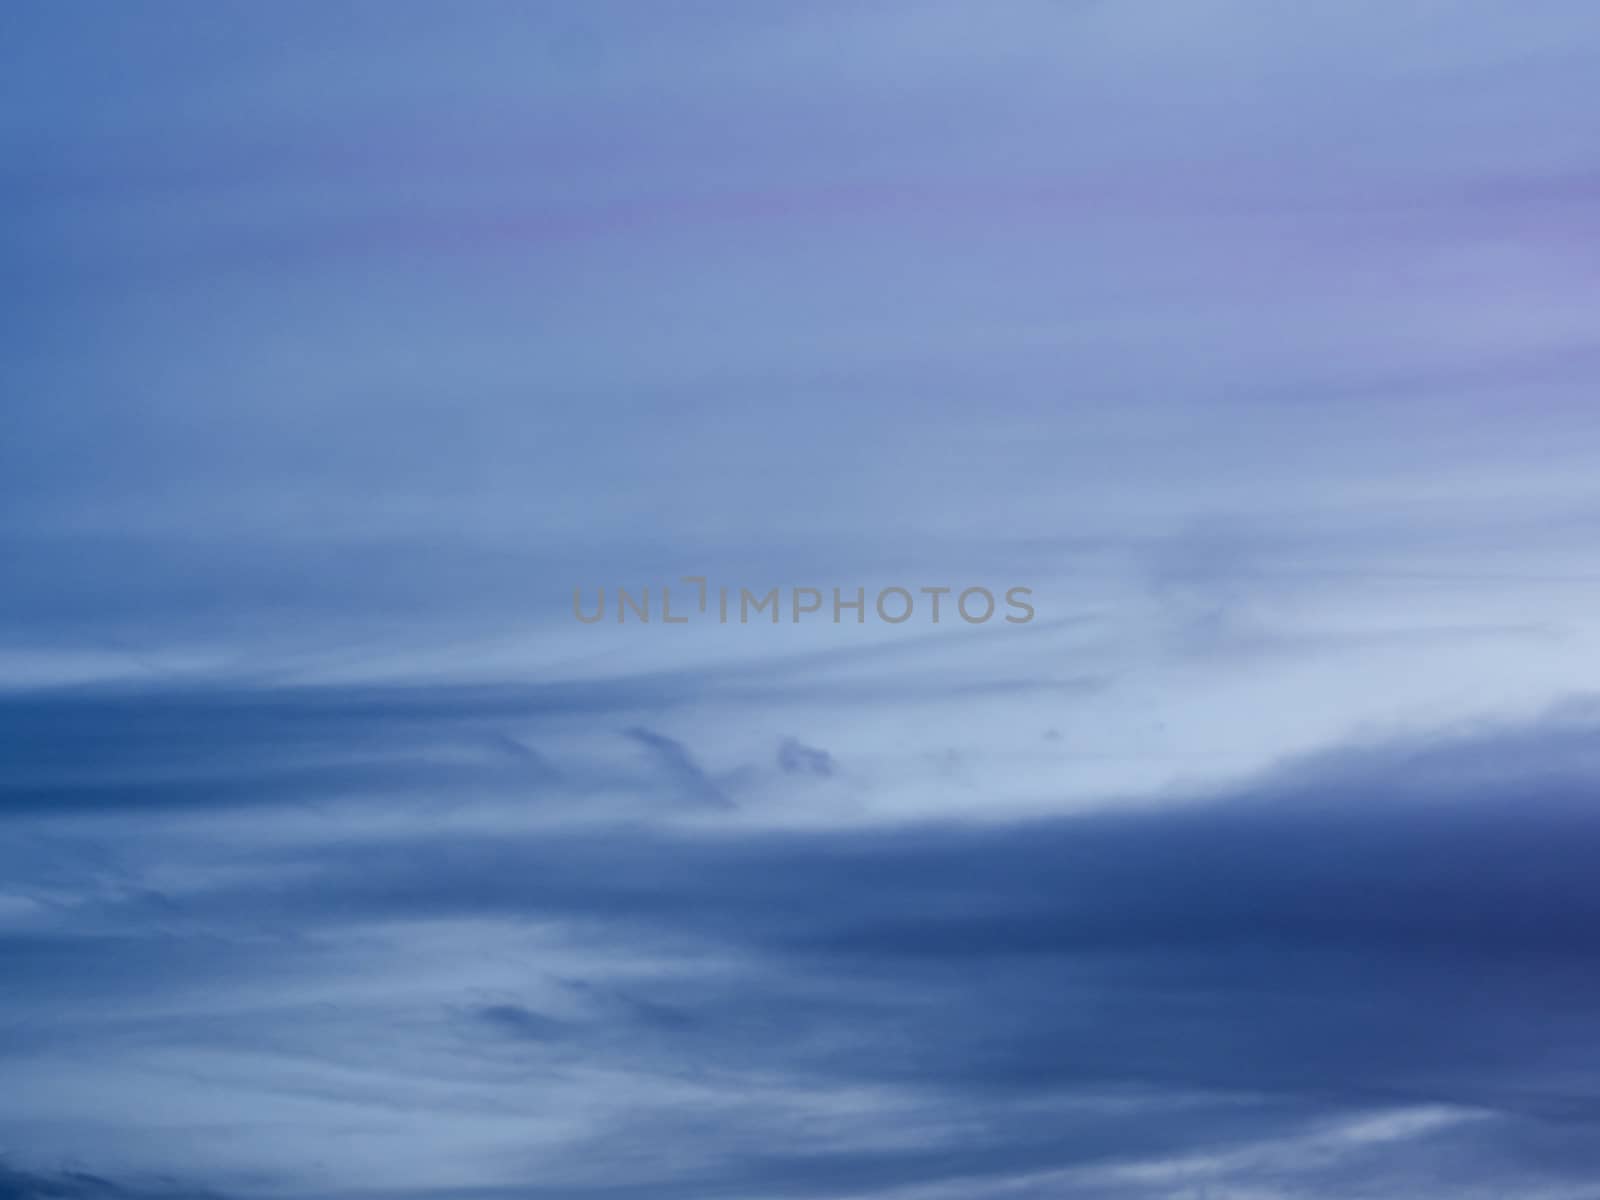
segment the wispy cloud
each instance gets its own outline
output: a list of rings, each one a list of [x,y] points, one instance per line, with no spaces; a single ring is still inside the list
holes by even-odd
[[[1597,461],[1593,139],[1583,121],[1600,55],[1600,8],[1583,3],[1121,5],[1023,0],[998,14],[961,0],[857,6],[300,4],[93,8],[19,0],[0,39],[0,395],[0,1200],[219,1197],[814,1197],[1585,1196],[1597,1162],[1595,728]],[[571,589],[655,584],[689,575],[758,588],[1030,586],[1039,617],[1027,626],[576,623]]]

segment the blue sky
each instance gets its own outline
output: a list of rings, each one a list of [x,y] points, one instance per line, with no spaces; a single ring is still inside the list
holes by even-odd
[[[1047,1200],[1599,1197],[1600,705],[1596,120],[1600,8],[1587,4],[1039,0],[834,3],[70,3],[12,3],[0,25],[0,939],[0,1200],[413,1197],[417,1200]],[[658,586],[688,574],[747,588],[1031,587],[1030,623],[578,624],[573,589]]]

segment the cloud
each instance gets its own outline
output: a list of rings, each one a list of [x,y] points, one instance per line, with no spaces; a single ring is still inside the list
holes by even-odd
[[[669,776],[676,782],[686,795],[699,802],[719,807],[729,807],[733,802],[699,763],[682,742],[645,727],[634,727],[626,730],[626,736],[646,748]]]
[[[809,746],[790,736],[781,743],[778,753],[778,766],[787,774],[832,777],[837,769],[832,757],[824,750]]]
[[[92,910],[108,938],[73,933],[90,911],[61,910],[57,935],[10,942],[9,1020],[123,1054],[122,1037],[86,1009],[49,1010],[74,979],[112,981],[144,1034],[186,1056],[208,1025],[290,1057],[347,1058],[318,1026],[293,1019],[363,958],[375,984],[425,953],[433,929],[454,929],[444,985],[417,979],[394,996],[423,1041],[394,1061],[418,1089],[466,1070],[460,1085],[497,1102],[595,1105],[587,1133],[534,1168],[564,1173],[549,1195],[708,1194],[865,1195],[915,1185],[984,1188],[1058,1174],[1088,1195],[1165,1195],[1115,1177],[1132,1165],[1242,1155],[1195,1175],[1239,1187],[1267,1172],[1268,1148],[1362,1120],[1434,1109],[1474,1122],[1471,1143],[1443,1128],[1376,1145],[1332,1139],[1314,1159],[1269,1168],[1287,1191],[1335,1178],[1408,1179],[1429,1154],[1490,1164],[1506,1178],[1577,1182],[1594,1164],[1576,1135],[1600,1110],[1593,1056],[1600,894],[1592,869],[1600,828],[1589,798],[1600,782],[1591,710],[1578,705],[1537,724],[1326,752],[1225,792],[1166,806],[988,826],[930,824],[844,832],[689,832],[630,825],[511,834],[347,832],[337,841],[231,847],[232,877],[178,868],[182,847],[150,845],[176,880],[159,910],[113,895]],[[159,1015],[177,1001],[191,1005],[231,976],[231,989],[269,980],[294,1006],[173,1022]],[[426,1046],[473,977],[500,995],[474,1009],[482,1036],[448,1055]],[[587,1140],[621,1136],[627,1123],[638,1175],[575,1165]],[[823,1099],[864,1105],[846,1134],[830,1120],[777,1135],[795,1109]],[[464,1093],[434,1114],[444,1129],[471,1120]],[[580,1082],[587,1076],[626,1078],[624,1116],[615,1093]],[[490,1047],[518,1044],[517,1074],[505,1075]],[[697,1099],[674,1118],[673,1087],[691,1079]],[[348,998],[344,1010],[372,1009],[375,999]]]
[[[206,1200],[213,1197],[213,1193],[189,1190],[170,1184],[151,1187],[129,1186],[83,1172],[65,1171],[49,1175],[37,1174],[12,1169],[0,1162],[0,1200]]]
[[[562,15],[398,0],[381,6],[186,5],[176,20],[24,4],[2,40],[0,392],[0,1079],[1,1194],[159,1199],[173,1170],[231,1197],[825,1197],[1582,1196],[1594,1181],[1600,1000],[1596,708],[1550,706],[1594,685],[1596,462],[1592,139],[1581,120],[1600,56],[1600,7],[1200,1],[1171,6],[1020,2],[999,22],[966,0],[819,6],[589,4]],[[571,589],[658,586],[691,573],[738,587],[1031,586],[1039,619],[1026,626],[577,624]]]
[[[484,1007],[476,1012],[477,1017],[506,1035],[518,1039],[543,1042],[561,1037],[567,1029],[565,1023],[516,1004],[497,1004]]]

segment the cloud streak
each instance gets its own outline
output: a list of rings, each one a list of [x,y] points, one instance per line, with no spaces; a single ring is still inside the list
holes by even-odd
[[[1591,1196],[1599,1073],[1595,662],[1600,660],[1592,138],[1583,123],[1600,59],[1600,10],[1587,3],[1285,6],[1246,0],[1151,6],[1021,0],[994,14],[961,0],[855,6],[187,3],[166,14],[18,0],[0,43],[0,395],[0,1200],[316,1197],[915,1200]],[[691,576],[752,588],[1029,587],[1033,623],[579,624],[570,596]]]

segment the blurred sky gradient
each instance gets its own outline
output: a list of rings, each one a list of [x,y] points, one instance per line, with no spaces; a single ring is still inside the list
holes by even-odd
[[[1108,0],[470,3],[10,2],[0,14],[0,1063],[0,1200],[401,1197],[423,1200],[1262,1200],[1600,1198],[1600,553],[1600,6],[1578,0]],[[658,585],[689,573],[738,587],[1031,586],[1032,624],[578,625],[573,588]]]

